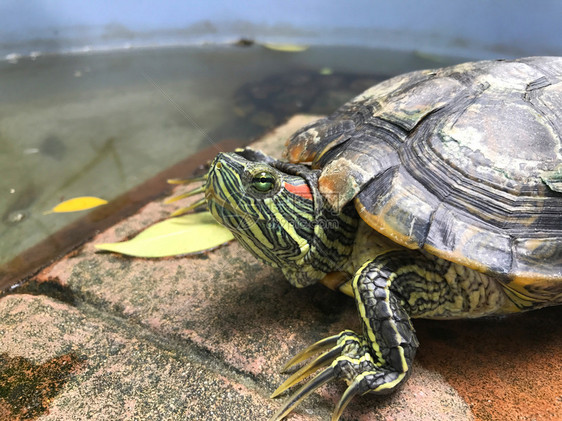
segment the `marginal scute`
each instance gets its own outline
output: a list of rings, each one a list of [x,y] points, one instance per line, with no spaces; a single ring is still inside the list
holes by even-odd
[[[381,173],[390,168],[398,165],[399,159],[395,150],[387,143],[366,133],[363,133],[348,140],[342,150],[332,155],[323,167],[319,182],[319,190],[337,212],[357,195],[374,176]]]
[[[514,241],[514,252],[517,257],[514,269],[515,273],[523,274],[532,272],[539,273],[556,278],[562,277],[562,241],[559,236],[549,238],[519,238]]]
[[[423,246],[427,234],[428,224],[435,209],[438,205],[437,200],[426,192],[424,187],[411,178],[405,171],[387,171],[367,185],[363,191],[358,194],[356,201],[356,207],[362,219],[375,229],[399,244],[409,248],[415,249]]]
[[[342,209],[345,204],[352,200],[360,190],[361,184],[357,184],[357,179],[362,179],[370,176],[361,167],[343,158],[339,158],[332,161],[325,169],[322,173],[319,179],[319,191],[332,207],[334,209],[338,211]],[[348,175],[350,171],[354,172],[352,176]]]
[[[287,143],[287,157],[290,162],[311,162],[319,157],[323,151],[334,147],[348,138],[355,130],[355,125],[353,121],[349,119],[345,119],[333,121],[328,119],[323,119],[306,126],[295,134]]]
[[[472,261],[477,262],[486,268],[485,272],[490,272],[498,274],[510,274],[512,262],[511,244],[512,238],[505,233],[475,226],[467,226],[467,231],[465,231],[459,246],[460,254]]]

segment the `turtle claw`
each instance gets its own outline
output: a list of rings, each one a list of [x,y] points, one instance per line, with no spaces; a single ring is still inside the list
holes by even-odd
[[[340,377],[334,367],[330,366],[321,372],[309,382],[304,385],[288,399],[280,410],[272,417],[270,421],[277,421],[281,420],[286,416],[304,399],[311,393],[329,381]],[[363,383],[365,377],[361,376],[353,381],[345,391],[341,398],[336,405],[332,414],[331,421],[339,421],[342,414],[345,409],[355,396],[360,395],[369,390]],[[335,348],[317,358],[314,362],[304,367],[296,373],[302,374],[299,379],[296,379],[284,388],[289,379],[278,389],[286,389],[307,375],[312,371],[322,366],[316,363],[322,359],[324,364],[328,361],[335,360],[336,351],[341,352],[340,346]],[[277,390],[271,397],[277,396]],[[306,372],[300,373],[304,368]]]
[[[272,393],[271,398],[275,398],[286,390],[302,380],[318,369],[325,367],[330,364],[340,355],[343,348],[342,346],[336,346],[329,351],[322,354],[310,363],[302,367],[288,378]]]
[[[331,421],[338,421],[347,406],[355,396],[365,393],[361,385],[361,381],[355,380],[346,390],[336,405],[333,412],[332,416]]]
[[[205,198],[203,198],[186,207],[182,208],[179,209],[173,212],[170,216],[173,217],[179,216],[187,213],[199,207],[204,206],[208,203],[207,202]]]
[[[321,352],[334,346],[337,342],[340,337],[340,333],[323,339],[311,345],[297,354],[289,361],[285,364],[281,370],[281,372],[285,372],[295,365],[307,359],[313,355]]]
[[[333,367],[331,366],[322,371],[311,380],[294,393],[285,403],[273,416],[269,421],[280,421],[292,411],[300,402],[317,389],[331,380],[337,377],[336,373]]]
[[[205,184],[204,184],[185,193],[170,197],[165,200],[164,203],[169,204],[177,201],[182,199],[198,195],[206,192]],[[173,217],[179,216],[187,213],[199,207],[206,205],[207,203],[206,199],[202,198],[193,203],[187,207],[181,208],[173,212],[170,216]],[[199,177],[195,177],[188,179],[169,179],[166,181],[170,184],[189,184],[197,182],[206,182],[208,175],[206,174]]]
[[[352,331],[347,330],[336,335],[325,338],[315,343],[294,356],[284,367],[284,371],[318,353],[323,352],[312,361],[295,372],[280,385],[270,397],[276,397],[317,370],[328,366],[311,380],[306,383],[289,398],[278,412],[270,420],[277,421],[282,419],[286,416],[306,397],[324,384],[333,379],[346,377],[342,370],[344,365],[348,365],[348,360],[345,355],[351,351],[354,356],[363,341]],[[348,404],[356,394],[364,393],[362,382],[363,377],[358,381],[353,381],[336,406],[332,421],[337,421]]]
[[[167,198],[164,202],[165,204],[169,204],[179,200],[197,195],[205,192],[205,186],[203,185],[199,187],[178,195]]]
[[[370,392],[380,395],[391,393],[405,381],[411,372],[410,370],[403,371],[395,369],[378,359],[370,345],[365,338],[349,330],[346,330],[337,335],[319,341],[298,354],[285,367],[290,367],[318,352],[334,345],[331,349],[323,353],[291,375],[271,396],[275,397],[302,380],[318,369],[325,368],[311,380],[306,383],[289,398],[278,412],[272,417],[270,421],[279,421],[289,414],[304,398],[329,381],[336,379],[343,379],[349,385],[336,405],[331,420],[338,421],[345,409],[355,396]]]

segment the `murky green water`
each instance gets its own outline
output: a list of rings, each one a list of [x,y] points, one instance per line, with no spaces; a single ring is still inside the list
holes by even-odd
[[[314,47],[300,53],[287,53],[269,50],[262,47],[206,46],[149,50],[137,50],[21,59],[16,63],[0,62],[0,265],[77,218],[80,214],[43,214],[62,200],[77,196],[94,195],[110,200],[185,157],[216,142],[229,138],[249,141],[296,112],[328,113],[375,81],[404,71],[452,64],[459,59],[424,57],[416,54],[351,48]]]

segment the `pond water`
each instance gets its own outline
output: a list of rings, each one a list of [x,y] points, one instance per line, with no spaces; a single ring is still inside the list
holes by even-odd
[[[245,46],[226,45],[218,46],[181,47],[28,57],[10,61],[0,61],[0,266],[76,219],[80,214],[43,214],[62,200],[78,196],[92,195],[110,200],[184,158],[225,139],[236,139],[242,146],[295,113],[327,113],[377,81],[402,72],[423,68],[438,67],[462,61],[454,58],[424,56],[420,54],[344,47],[312,47],[303,52],[280,52],[257,45]]]

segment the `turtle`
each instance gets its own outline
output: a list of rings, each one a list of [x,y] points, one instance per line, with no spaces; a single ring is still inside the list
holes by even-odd
[[[353,397],[368,393],[384,395],[394,392],[408,380],[418,345],[412,318],[438,319],[503,315],[562,304],[562,57],[532,57],[519,59],[476,61],[443,68],[409,72],[376,84],[329,115],[298,130],[287,142],[282,161],[248,148],[216,155],[198,192],[206,194],[203,200],[217,221],[230,229],[241,245],[264,262],[280,269],[290,283],[298,288],[320,283],[353,297],[363,331],[346,330],[316,342],[289,361],[285,369],[317,356],[291,375],[271,396],[276,396],[314,374],[275,414],[271,420],[283,420],[310,392],[337,378],[349,384],[333,410],[332,421],[338,420]]]

